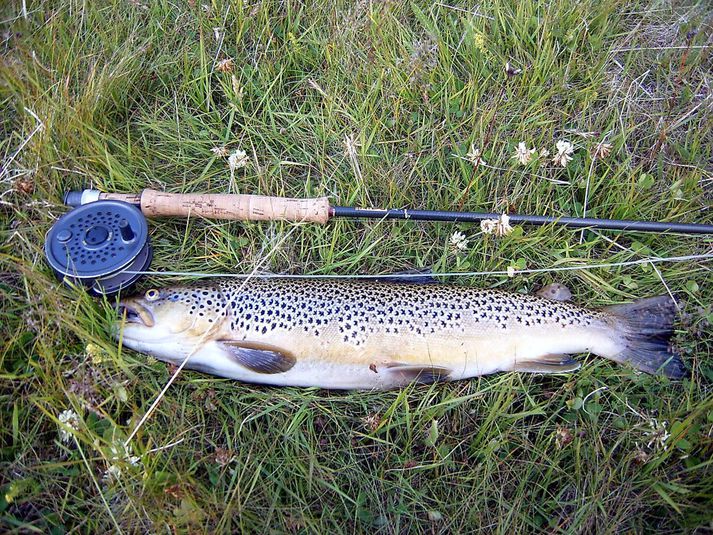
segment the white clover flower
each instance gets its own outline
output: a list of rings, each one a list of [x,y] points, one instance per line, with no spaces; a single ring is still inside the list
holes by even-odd
[[[110,446],[109,455],[110,464],[104,474],[103,479],[108,482],[114,481],[118,481],[122,473],[122,466],[136,467],[141,465],[141,458],[132,454],[132,449],[130,445],[125,447],[120,440]]]
[[[216,449],[213,455],[213,458],[216,464],[224,468],[237,459],[233,454],[232,450],[223,448],[216,448]]]
[[[572,143],[568,141],[564,140],[560,140],[556,142],[557,153],[552,160],[555,165],[560,165],[565,168],[569,162],[573,159],[571,155],[574,151],[574,147]]]
[[[601,142],[595,148],[591,156],[595,159],[606,159],[611,152],[612,148],[612,144]]]
[[[493,234],[498,223],[498,220],[494,219],[485,219],[480,221],[480,225],[481,231],[485,234]]]
[[[356,138],[354,134],[345,135],[343,143],[344,147],[344,155],[353,160],[357,157],[357,148],[361,146],[360,142]]]
[[[113,461],[118,461],[127,462],[133,466],[136,466],[140,461],[140,457],[131,455],[133,454],[131,444],[126,447],[120,442],[116,442],[110,447],[111,459]]]
[[[113,464],[108,467],[103,476],[102,479],[107,482],[118,481],[121,476],[121,469],[117,464]]]
[[[513,157],[518,160],[521,165],[527,165],[531,161],[532,157],[536,150],[535,148],[527,149],[525,142],[520,142],[515,150]]]
[[[227,147],[225,146],[218,146],[211,148],[211,152],[217,156],[217,157],[221,157],[223,158],[228,156],[229,155],[229,151]]]
[[[481,230],[485,234],[493,234],[496,236],[503,236],[511,233],[513,229],[509,223],[510,219],[508,215],[503,213],[499,219],[488,219],[482,220],[480,224]]]
[[[514,266],[508,266],[507,269],[507,276],[511,278],[515,276],[516,270]]]
[[[478,148],[471,144],[469,152],[466,155],[466,159],[476,166],[481,165],[487,165],[485,161],[481,157],[482,153],[480,148]]]
[[[249,160],[248,160],[246,152],[239,149],[236,149],[228,158],[228,163],[231,173],[238,169],[246,166]]]
[[[649,440],[647,447],[655,450],[662,449],[666,451],[668,447],[667,443],[666,443],[671,434],[667,430],[668,422],[664,421],[660,423],[654,418],[650,418],[648,423],[651,431],[643,433]]]
[[[546,148],[545,149],[544,147],[540,149],[539,154],[540,166],[543,167],[545,166],[550,155],[550,151]]]
[[[502,236],[512,233],[513,229],[509,223],[510,218],[507,214],[503,213],[500,218],[498,223],[498,227],[496,230],[496,235]]]
[[[467,249],[468,245],[468,240],[464,234],[458,231],[456,231],[451,235],[450,240],[450,245],[457,251],[463,251]]]
[[[74,432],[79,430],[80,419],[77,413],[71,409],[66,409],[58,415],[58,421],[62,424],[59,429],[60,440],[68,444],[72,439]]]
[[[226,58],[217,62],[215,69],[220,72],[228,73],[233,71],[235,67],[235,61],[231,58]]]

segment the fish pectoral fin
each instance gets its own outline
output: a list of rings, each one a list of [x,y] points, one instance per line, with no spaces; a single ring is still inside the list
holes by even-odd
[[[240,341],[222,340],[217,342],[230,358],[242,366],[257,373],[266,374],[272,374],[285,372],[292,368],[296,362],[295,357],[281,349],[272,346],[260,344],[254,344]]]
[[[435,382],[448,380],[451,370],[444,367],[427,366],[413,365],[396,362],[389,362],[384,365],[390,374],[400,379],[404,382],[411,382],[415,381],[421,383],[429,384]]]
[[[571,292],[568,287],[560,283],[553,283],[543,287],[535,293],[537,295],[547,299],[565,302],[571,300],[572,296]]]
[[[519,361],[515,363],[511,370],[514,371],[540,373],[568,373],[576,370],[580,368],[581,364],[567,355],[554,355],[550,354],[538,357],[534,359]]]

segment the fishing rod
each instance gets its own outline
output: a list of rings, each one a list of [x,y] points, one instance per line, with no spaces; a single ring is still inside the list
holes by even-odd
[[[134,285],[149,267],[153,256],[146,218],[168,216],[254,221],[281,220],[324,224],[333,218],[359,218],[454,222],[475,222],[500,218],[500,214],[467,212],[399,209],[374,209],[331,206],[327,197],[303,199],[240,194],[175,194],[146,189],[136,194],[106,193],[95,190],[73,191],[65,195],[64,203],[74,208],[53,224],[46,236],[44,248],[48,263],[59,279],[71,284],[84,286],[94,295],[113,295]],[[508,219],[515,224],[543,225],[553,224],[576,228],[588,228],[653,232],[675,232],[689,234],[713,234],[713,225],[699,224],[540,216],[513,214]]]
[[[100,200],[122,201],[135,206],[147,217],[183,217],[194,216],[217,219],[252,221],[269,221],[278,220],[324,224],[333,218],[359,218],[389,220],[398,219],[402,220],[473,223],[500,218],[501,214],[491,213],[401,209],[382,209],[332,206],[327,197],[301,199],[242,194],[175,194],[146,189],[139,193],[126,194],[118,193],[108,193],[89,189],[81,191],[71,191],[66,193],[64,201],[68,206],[76,207]],[[687,234],[713,234],[713,225],[709,224],[626,220],[508,214],[510,223],[539,226],[553,224],[573,228],[588,228],[602,230],[622,230],[642,232],[667,232]]]

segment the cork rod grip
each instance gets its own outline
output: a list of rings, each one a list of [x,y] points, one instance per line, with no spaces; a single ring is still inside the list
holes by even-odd
[[[330,207],[328,198],[324,197],[308,199],[287,198],[240,194],[175,194],[146,189],[141,194],[140,204],[142,212],[148,217],[174,216],[179,217],[197,216],[214,219],[244,220],[255,221],[283,220],[298,222],[311,222],[323,224],[329,220]]]

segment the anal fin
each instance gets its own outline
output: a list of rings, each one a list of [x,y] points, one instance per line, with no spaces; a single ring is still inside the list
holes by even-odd
[[[451,370],[447,368],[443,367],[413,365],[396,362],[390,362],[385,366],[390,374],[404,383],[416,382],[426,384],[430,384],[436,382],[448,380]]]
[[[550,355],[541,356],[535,359],[517,361],[511,370],[513,371],[539,373],[568,373],[576,370],[580,368],[581,364],[567,355]]]
[[[254,372],[264,374],[272,374],[285,372],[292,368],[295,364],[296,360],[294,356],[279,348],[267,345],[239,341],[225,340],[218,341],[218,343],[232,359],[242,366]]]

